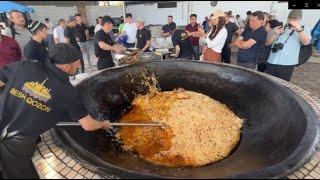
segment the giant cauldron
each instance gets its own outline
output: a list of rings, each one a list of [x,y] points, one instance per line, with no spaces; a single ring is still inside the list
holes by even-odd
[[[88,133],[77,127],[61,127],[54,130],[55,138],[66,148],[76,154],[102,175],[124,178],[228,178],[277,178],[284,177],[304,163],[310,156],[318,143],[318,124],[315,113],[307,102],[293,91],[282,85],[256,73],[243,69],[220,64],[213,64],[190,61],[156,61],[106,70],[84,81],[78,86],[82,92],[82,97],[92,116],[102,119],[107,117],[116,118],[130,103],[136,93],[146,93],[146,88],[141,83],[141,72],[146,69],[150,72],[154,72],[162,90],[172,90],[179,87],[189,90],[203,93],[226,104],[239,116],[245,119],[241,141],[237,147],[228,158],[213,164],[195,168],[188,167],[182,168],[170,168],[151,164],[129,152],[122,151],[117,143],[113,142],[113,137],[102,131]]]

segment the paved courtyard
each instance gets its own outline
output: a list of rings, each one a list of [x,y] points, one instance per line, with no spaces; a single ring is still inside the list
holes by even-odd
[[[318,63],[314,62],[309,62],[295,69],[291,82],[308,91],[319,98],[320,98],[320,59],[318,56]]]

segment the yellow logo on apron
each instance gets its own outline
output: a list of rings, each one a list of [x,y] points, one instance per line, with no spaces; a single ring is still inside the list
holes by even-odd
[[[51,94],[50,93],[51,89],[48,89],[48,88],[44,86],[45,82],[49,79],[47,77],[41,84],[37,82],[26,82],[23,87],[22,90],[29,95],[34,98],[44,102],[48,102],[51,98]]]
[[[52,98],[50,92],[51,90],[44,86],[44,85],[48,78],[41,83],[41,84],[37,82],[26,82],[23,87],[22,90],[22,91],[15,89],[17,88],[13,88],[10,90],[10,94],[24,101],[31,106],[40,110],[48,113],[51,112],[52,108],[45,104],[47,102]],[[27,96],[29,95],[30,97]]]

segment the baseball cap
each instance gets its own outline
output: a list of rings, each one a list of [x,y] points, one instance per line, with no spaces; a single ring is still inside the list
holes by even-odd
[[[135,21],[138,22],[145,23],[145,22],[144,18],[140,17],[137,17]]]
[[[114,24],[114,22],[112,18],[109,16],[107,15],[102,17],[102,22],[101,20],[102,24],[103,25],[106,23],[110,23]]]
[[[49,58],[53,63],[58,64],[69,64],[74,62],[80,59],[81,57],[81,52],[73,46],[69,44],[65,43],[57,43],[59,44],[54,44],[50,46],[49,47]]]
[[[289,13],[288,18],[293,19],[298,18],[302,18],[302,10],[298,9],[293,9],[295,10],[291,10]]]
[[[213,17],[214,19],[220,17],[225,17],[225,15],[224,11],[220,10],[216,10],[213,14]]]
[[[34,21],[28,25],[28,28],[31,33],[34,33],[40,26],[41,25],[46,27],[47,26],[42,23],[38,21]]]
[[[73,16],[69,16],[68,19],[69,22],[74,21],[77,19]]]

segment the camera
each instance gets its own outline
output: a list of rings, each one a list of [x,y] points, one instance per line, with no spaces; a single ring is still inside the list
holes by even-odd
[[[271,28],[275,28],[279,26],[283,27],[283,22],[279,22],[278,20],[271,20],[269,21],[270,27]]]
[[[279,22],[279,20],[276,24],[276,28],[278,26],[283,27],[283,22]]]
[[[282,50],[284,46],[284,44],[282,43],[276,43],[276,45],[275,43],[271,49],[273,53],[275,53],[279,50]]]

